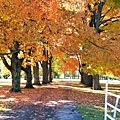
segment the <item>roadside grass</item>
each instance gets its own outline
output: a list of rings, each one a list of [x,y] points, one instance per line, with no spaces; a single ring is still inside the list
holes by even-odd
[[[82,105],[78,105],[78,107],[77,108],[81,115],[82,115],[83,119],[84,120],[104,120],[104,108],[103,107],[93,106]],[[110,116],[113,116],[113,112],[115,112],[113,110],[109,108],[108,113]],[[120,120],[120,113],[117,112],[116,116],[116,120]],[[110,120],[108,117],[107,120]]]
[[[102,108],[99,108],[95,106],[79,105],[78,104],[78,108],[77,108],[81,115],[82,115],[83,119],[84,120],[103,120],[104,118],[104,108],[100,107]]]

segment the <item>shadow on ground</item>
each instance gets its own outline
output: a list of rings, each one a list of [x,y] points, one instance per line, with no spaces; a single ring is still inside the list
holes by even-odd
[[[76,107],[74,105],[66,103],[67,104],[60,104],[49,106],[41,104],[43,103],[40,103],[36,104],[30,104],[26,106],[20,106],[22,107],[16,110],[9,109],[5,112],[0,115],[0,120],[82,120],[82,118],[78,112],[77,111]]]

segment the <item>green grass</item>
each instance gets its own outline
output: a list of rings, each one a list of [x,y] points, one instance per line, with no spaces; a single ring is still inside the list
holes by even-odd
[[[93,106],[87,106],[79,105],[78,108],[78,110],[82,116],[84,120],[104,120],[104,108],[100,108]]]
[[[104,108],[96,106],[87,106],[79,105],[78,108],[78,110],[82,116],[84,120],[104,120]],[[108,113],[109,115],[113,116],[113,110],[109,108]],[[118,111],[116,115],[116,120],[120,120],[120,114]],[[111,120],[109,118],[106,120]]]

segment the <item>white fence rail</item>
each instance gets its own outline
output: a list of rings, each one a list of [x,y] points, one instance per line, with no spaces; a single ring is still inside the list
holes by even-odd
[[[120,95],[112,94],[114,93],[109,92],[108,87],[109,84],[120,84],[120,82],[116,82],[111,80],[107,80],[106,84],[106,88],[105,99],[105,111],[104,120],[108,120],[109,117],[109,120],[120,120],[120,118],[116,119],[118,118],[116,118],[117,112],[120,112],[120,108],[118,108],[118,104],[120,97]],[[108,102],[108,96],[112,96],[115,97],[115,105],[112,104]],[[112,108],[113,110],[113,115],[109,115],[108,112],[108,107]]]

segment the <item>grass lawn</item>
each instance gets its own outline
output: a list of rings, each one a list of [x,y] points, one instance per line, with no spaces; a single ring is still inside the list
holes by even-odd
[[[103,120],[104,118],[104,108],[99,108],[94,106],[90,106],[80,105],[78,106],[78,110],[83,117],[84,120]]]
[[[105,110],[104,106],[99,105],[95,106],[97,105],[91,105],[91,106],[87,104],[88,105],[78,105],[78,110],[83,117],[84,120],[104,120],[104,111],[105,113],[104,108]],[[109,90],[113,93],[120,95],[120,84],[110,84],[109,86]],[[113,109],[109,107],[108,108],[108,114],[112,116],[113,116]],[[120,114],[118,111],[116,115],[116,120],[120,120]],[[105,84],[101,84],[102,88],[106,89],[105,88]],[[119,102],[118,108],[120,109],[120,99]],[[113,100],[115,103],[115,98]],[[107,120],[110,120],[108,117]],[[108,101],[111,103],[113,102]],[[111,99],[110,96],[109,99]]]
[[[78,110],[82,116],[84,120],[104,120],[104,108],[96,106],[89,106],[83,105],[79,105],[78,108]],[[112,118],[113,115],[113,110],[111,109],[109,109],[108,112],[109,116],[110,114]],[[116,120],[120,120],[120,114],[118,111],[116,115]],[[109,118],[106,120],[111,120]]]

